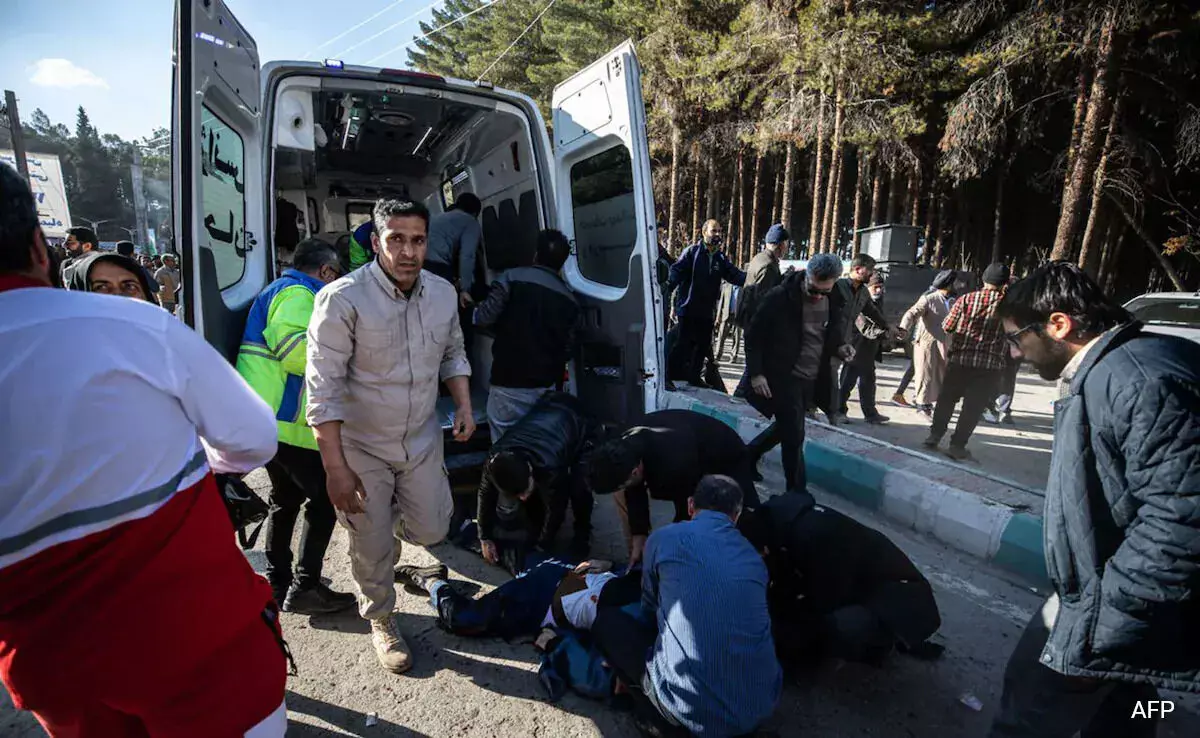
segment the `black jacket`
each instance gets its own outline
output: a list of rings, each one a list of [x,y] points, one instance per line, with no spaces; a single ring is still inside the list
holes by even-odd
[[[1200,692],[1200,345],[1181,338],[1144,333],[1136,322],[1108,332],[1089,350],[1069,386],[1069,393],[1055,404],[1055,437],[1046,496],[1044,534],[1048,572],[1061,601],[1041,662],[1064,674],[1148,683],[1166,689]]]
[[[495,336],[492,351],[491,385],[512,388],[533,388],[554,386],[562,380],[580,313],[580,307],[574,295],[557,273],[545,267],[534,266],[511,268],[494,282],[487,297],[474,311],[475,325],[492,328]]]
[[[746,366],[749,377],[764,375],[772,388],[781,388],[788,380],[800,355],[803,336],[803,318],[806,287],[806,272],[796,271],[786,275],[781,283],[762,298],[746,332]],[[830,359],[843,343],[842,337],[833,327],[839,323],[832,299],[824,349],[817,377],[815,395],[818,407],[829,413],[833,392],[833,381]],[[770,407],[757,399],[761,397],[751,390],[748,399],[765,414],[771,415]]]
[[[676,509],[676,521],[687,519],[687,500],[693,493],[701,477],[710,474],[722,474],[734,478],[742,486],[744,495],[755,495],[747,506],[752,507],[757,504],[757,495],[754,491],[750,458],[742,439],[735,430],[717,418],[688,410],[673,409],[653,412],[643,416],[638,425],[627,430],[623,435],[636,443],[644,466],[644,482],[628,489],[625,493],[631,534],[647,535],[651,528],[649,498],[674,502]]]
[[[753,515],[763,517],[757,529],[765,540],[754,542],[769,547],[768,565],[770,570],[773,619],[780,620],[796,614],[799,622],[811,622],[810,616],[822,616],[854,603],[864,605],[878,616],[898,640],[911,647],[926,640],[940,627],[940,614],[929,583],[902,550],[881,533],[837,511],[816,504],[808,492],[790,492],[768,499]]]
[[[549,522],[545,512],[553,496],[568,493],[561,486],[568,483],[586,451],[601,439],[603,428],[601,424],[586,414],[577,398],[562,392],[547,392],[517,424],[511,427],[491,449],[492,455],[504,451],[513,451],[527,460],[532,467],[535,486],[534,494],[525,504],[537,509],[529,517]],[[499,492],[485,467],[477,495],[477,523],[480,540],[492,540],[495,530]]]
[[[870,321],[886,330],[890,327],[879,308],[873,301],[866,283],[861,284],[855,291],[851,278],[844,277],[837,280],[830,296],[831,308],[831,324],[840,337],[840,344],[852,344],[857,332],[855,325],[857,318],[861,315],[867,317]],[[832,320],[835,315],[838,321]]]

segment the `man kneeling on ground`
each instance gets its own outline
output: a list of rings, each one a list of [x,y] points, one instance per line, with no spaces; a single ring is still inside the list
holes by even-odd
[[[936,655],[937,647],[925,642],[940,626],[940,617],[930,584],[906,555],[888,537],[834,510],[816,504],[810,492],[800,491],[771,498],[739,522],[739,527],[757,550],[764,551],[771,579],[770,608],[779,658],[788,666],[819,661],[823,656],[876,664],[895,647],[920,655]]]
[[[595,494],[614,494],[626,538],[630,546],[629,567],[634,566],[641,558],[651,526],[649,499],[672,501],[676,509],[675,523],[689,518],[689,500],[701,478],[708,473],[733,477],[744,495],[740,503],[750,510],[757,506],[758,499],[753,480],[753,461],[738,433],[719,419],[689,410],[655,411],[644,416],[639,424],[595,451],[588,464],[588,485]]]
[[[527,546],[550,547],[564,520],[569,501],[574,518],[574,535],[569,552],[576,562],[587,556],[591,525],[592,497],[584,482],[581,458],[594,444],[602,430],[600,423],[585,414],[577,399],[567,393],[549,392],[491,448],[491,455],[485,466],[478,493],[477,521],[482,554],[489,563],[496,564],[499,560],[497,538]]]
[[[750,733],[772,715],[781,693],[782,677],[774,646],[767,601],[768,574],[761,557],[735,527],[742,510],[742,489],[734,479],[716,475],[702,478],[688,502],[691,521],[668,526],[655,532],[647,541],[642,577],[642,619],[632,615],[627,608],[601,608],[592,629],[596,644],[633,696],[641,719],[651,722],[661,733],[670,735],[684,731],[703,736],[734,736]]]

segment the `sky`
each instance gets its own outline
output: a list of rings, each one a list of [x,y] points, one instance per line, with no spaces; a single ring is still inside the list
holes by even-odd
[[[0,88],[14,90],[23,119],[28,121],[35,109],[41,108],[52,120],[74,129],[77,107],[82,105],[101,134],[114,133],[128,140],[149,135],[156,128],[170,126],[172,30],[175,3],[170,0],[121,0],[112,3],[93,0],[0,0],[0,24],[5,39],[0,45]],[[420,32],[418,23],[432,17],[430,0],[234,0],[224,2],[257,42],[260,61],[339,58],[346,62],[364,64],[396,48],[395,52],[371,62],[373,66],[403,67],[407,60],[403,46]]]

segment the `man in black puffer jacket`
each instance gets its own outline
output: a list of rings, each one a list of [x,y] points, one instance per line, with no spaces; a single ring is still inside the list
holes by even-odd
[[[1155,721],[1146,718],[1146,700],[1156,699],[1155,688],[1200,692],[1200,345],[1177,337],[1148,332],[1123,309],[1108,300],[1098,286],[1073,264],[1052,262],[1011,287],[997,310],[1014,355],[1032,363],[1046,379],[1061,378],[1060,398],[1055,405],[1055,437],[1045,504],[1045,557],[1055,593],[1033,618],[1008,662],[1000,711],[992,727],[991,736],[1120,736],[1124,738],[1155,735]]]
[[[584,478],[583,455],[600,440],[604,430],[601,423],[586,414],[575,397],[562,392],[548,392],[541,397],[527,414],[491,447],[478,492],[477,525],[482,554],[492,564],[499,560],[498,541],[504,541],[523,549],[536,545],[546,548],[551,545],[564,520],[569,501],[573,511],[574,533],[570,555],[580,560],[586,557],[590,535],[592,499]]]

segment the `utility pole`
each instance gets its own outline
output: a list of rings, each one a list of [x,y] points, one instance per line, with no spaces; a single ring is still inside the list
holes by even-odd
[[[141,246],[147,246],[149,242],[147,231],[146,202],[143,183],[142,156],[140,147],[134,146],[131,168],[131,179],[133,191],[133,201],[135,213],[135,224],[137,231],[136,243]]]
[[[28,166],[23,138],[23,132],[20,122],[15,92],[5,89],[5,111],[7,115],[13,146],[15,162],[19,172],[27,182],[29,178]]]

